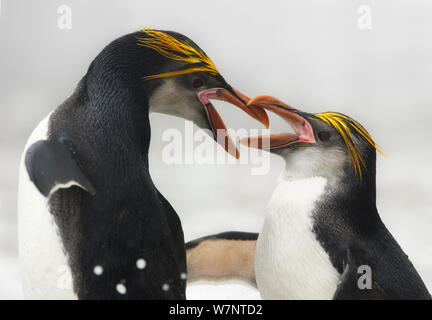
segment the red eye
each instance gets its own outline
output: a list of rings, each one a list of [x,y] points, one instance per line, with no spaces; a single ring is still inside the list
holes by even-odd
[[[331,135],[329,134],[331,133],[325,132],[322,132],[318,133],[318,136],[321,141],[327,141],[329,140]]]
[[[203,84],[203,80],[200,78],[195,78],[193,81],[193,86],[194,88],[198,88],[202,86]]]

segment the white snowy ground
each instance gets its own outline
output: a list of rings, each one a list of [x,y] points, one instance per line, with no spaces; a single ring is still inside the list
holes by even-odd
[[[255,288],[237,283],[230,283],[220,284],[216,283],[206,284],[192,284],[187,287],[187,299],[193,300],[197,300],[201,299],[206,300],[213,300],[224,299],[231,300],[246,299],[257,300],[261,299],[259,292]]]

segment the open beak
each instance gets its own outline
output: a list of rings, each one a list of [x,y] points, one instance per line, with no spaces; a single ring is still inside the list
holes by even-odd
[[[297,114],[297,110],[278,99],[270,96],[258,96],[248,101],[248,107],[253,107],[270,110],[286,121],[294,131],[294,133],[286,133],[274,134],[267,136],[260,136],[241,138],[240,143],[248,146],[263,149],[280,149],[296,143],[303,142],[315,143],[314,133],[311,125],[306,119]]]
[[[226,127],[222,119],[213,105],[211,103],[209,99],[225,101],[235,105],[255,119],[261,122],[267,129],[269,125],[269,120],[265,111],[262,107],[253,105],[249,107],[247,104],[251,99],[233,88],[231,92],[223,88],[212,88],[199,92],[198,97],[203,105],[216,141],[224,147],[227,152],[238,159],[240,155],[238,150],[235,144],[229,135]]]

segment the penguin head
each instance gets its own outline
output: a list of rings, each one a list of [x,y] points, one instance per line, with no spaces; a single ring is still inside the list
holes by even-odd
[[[157,112],[176,116],[192,121],[201,128],[210,129],[213,133],[215,140],[221,144],[229,153],[238,158],[239,154],[234,142],[229,138],[224,122],[212,104],[210,100],[221,100],[226,101],[236,106],[268,127],[268,118],[266,112],[260,107],[252,106],[248,107],[247,102],[251,99],[230,86],[216,68],[212,61],[201,48],[190,39],[178,33],[151,29],[142,29],[142,30],[119,39],[112,46],[111,52],[119,52],[126,53],[128,57],[121,61],[121,65],[127,65],[127,72],[133,75],[132,79],[133,83],[140,82],[139,88],[141,100],[147,107],[149,112]],[[124,83],[128,88],[135,87],[128,78]],[[221,133],[224,137],[220,139],[217,135]],[[122,48],[116,49],[119,45]]]
[[[363,181],[370,176],[375,180],[375,168],[376,150],[383,153],[363,126],[351,118],[343,114],[335,112],[327,112],[312,114],[300,111],[275,98],[268,96],[260,96],[249,101],[249,105],[259,106],[275,113],[286,121],[294,132],[275,134],[264,137],[263,136],[244,138],[240,142],[246,145],[268,150],[282,157],[286,163],[286,175],[295,178],[324,177],[330,180],[336,180],[346,179],[353,181],[352,177],[359,181]]]
[[[233,141],[230,139],[224,122],[210,100],[220,100],[228,102],[239,108],[254,118],[262,122],[268,127],[268,123],[267,114],[257,108],[252,109],[248,108],[246,104],[249,98],[231,87],[224,79],[221,75],[214,75],[203,72],[194,72],[194,73],[152,80],[154,82],[158,82],[158,87],[151,92],[148,103],[150,112],[156,112],[176,116],[191,121],[199,127],[203,129],[210,129],[216,141],[222,144],[225,149],[234,156],[238,158],[239,153]],[[229,137],[225,142],[223,136]],[[265,120],[261,120],[263,116]]]

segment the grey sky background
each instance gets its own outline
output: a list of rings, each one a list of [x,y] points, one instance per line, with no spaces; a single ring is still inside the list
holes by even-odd
[[[320,0],[282,1],[220,0],[216,1],[121,1],[47,0],[43,1],[2,0],[0,12],[0,281],[0,298],[21,298],[18,276],[16,225],[16,194],[19,157],[28,136],[40,120],[70,95],[92,60],[102,48],[115,38],[143,27],[150,27],[177,31],[190,37],[204,49],[229,83],[248,95],[271,94],[307,112],[338,111],[349,115],[364,125],[385,151],[386,157],[378,156],[377,173],[378,208],[385,223],[413,262],[432,291],[432,182],[430,122],[432,118],[432,3],[426,0],[402,1],[389,0],[373,1]],[[160,155],[164,144],[161,140],[163,129],[171,128],[184,129],[184,120],[163,115],[152,115],[151,172],[156,184],[182,218],[186,239],[220,231],[235,230],[259,231],[265,212],[265,208],[284,162],[272,155],[270,173],[264,176],[252,176],[248,165],[165,165]],[[228,104],[216,104],[227,125],[237,128],[259,125]],[[69,5],[72,10],[72,30],[60,30],[57,26],[59,5]],[[369,31],[358,28],[358,8],[363,5],[371,6],[372,27]],[[210,287],[196,286],[192,294],[208,295]],[[242,288],[234,292],[244,298],[255,295]],[[220,297],[235,298],[219,287]]]

